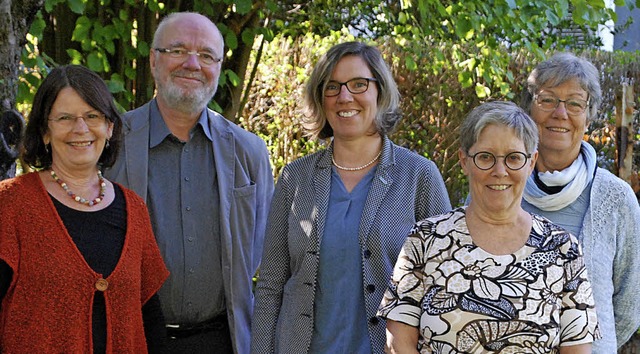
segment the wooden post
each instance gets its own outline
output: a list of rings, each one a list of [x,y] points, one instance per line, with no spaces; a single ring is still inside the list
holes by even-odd
[[[631,184],[631,180],[633,168],[632,164],[633,158],[633,114],[635,106],[633,90],[633,86],[623,82],[621,94],[616,97],[616,134],[617,156],[616,163],[619,177]]]

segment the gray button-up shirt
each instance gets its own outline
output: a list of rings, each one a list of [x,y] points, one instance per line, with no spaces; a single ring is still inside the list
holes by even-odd
[[[222,275],[220,230],[218,217],[219,199],[212,146],[212,136],[208,125],[206,111],[203,112],[198,122],[190,133],[190,140],[184,143],[172,134],[166,125],[154,100],[150,108],[150,121],[148,205],[154,232],[166,264],[171,274],[159,292],[163,311],[167,323],[185,324],[205,321],[225,311],[224,285]]]

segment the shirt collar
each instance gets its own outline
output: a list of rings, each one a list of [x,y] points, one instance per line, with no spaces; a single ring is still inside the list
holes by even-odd
[[[164,121],[158,107],[155,97],[150,105],[150,132],[149,147],[153,148],[160,144],[168,136],[172,136],[171,132]],[[193,136],[193,132],[197,127],[199,125],[207,138],[211,141],[213,141],[211,131],[208,122],[208,110],[204,108],[196,125],[191,132],[191,136]]]

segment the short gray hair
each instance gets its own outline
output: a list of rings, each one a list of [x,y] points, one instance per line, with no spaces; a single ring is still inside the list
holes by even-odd
[[[302,124],[309,136],[324,139],[333,136],[333,130],[328,123],[323,107],[324,99],[324,88],[329,80],[337,63],[345,56],[358,56],[366,62],[379,88],[377,100],[378,111],[375,118],[376,131],[383,136],[392,132],[401,117],[399,109],[400,95],[391,71],[377,48],[360,42],[353,41],[338,44],[329,49],[317,62],[306,85],[304,94],[305,116]]]
[[[596,118],[599,106],[602,101],[602,93],[599,81],[599,73],[597,69],[591,62],[584,58],[578,57],[568,51],[555,54],[549,59],[538,64],[528,77],[525,89],[522,94],[520,106],[530,114],[534,95],[542,88],[551,88],[556,87],[568,81],[575,79],[583,90],[587,92],[589,99],[589,106],[587,110],[587,120],[590,121]]]
[[[152,44],[152,48],[156,48],[160,45],[159,41],[161,36],[164,31],[166,26],[172,22],[186,15],[189,16],[198,16],[209,21],[217,33],[221,40],[224,47],[224,39],[220,31],[214,23],[207,17],[199,13],[195,12],[174,12],[169,14],[162,18],[156,29],[154,33]]]
[[[465,153],[469,153],[470,148],[476,143],[483,129],[492,124],[512,128],[515,134],[525,144],[526,153],[532,153],[537,151],[538,141],[538,130],[536,124],[528,114],[514,103],[505,101],[493,101],[482,104],[471,111],[467,116],[463,122],[460,129],[460,136],[461,148]]]

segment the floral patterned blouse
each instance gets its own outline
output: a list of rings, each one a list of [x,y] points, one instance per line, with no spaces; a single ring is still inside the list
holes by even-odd
[[[379,316],[420,328],[418,350],[423,353],[557,353],[560,346],[589,343],[600,337],[592,293],[580,247],[574,236],[540,216],[532,215],[532,229],[526,244],[513,254],[493,255],[475,245],[469,233],[463,207],[445,214],[425,219],[414,226],[401,251],[390,283],[379,309]]]

